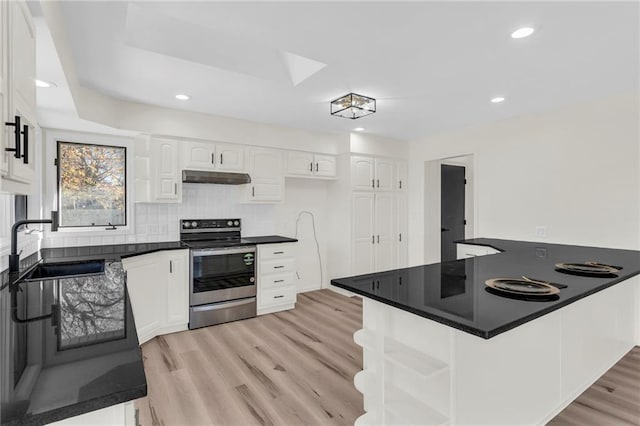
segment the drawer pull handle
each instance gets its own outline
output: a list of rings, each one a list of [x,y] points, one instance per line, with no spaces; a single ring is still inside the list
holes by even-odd
[[[273,254],[284,254],[284,252],[282,251],[276,251],[278,252],[273,252]]]
[[[284,265],[280,265],[278,266],[274,266],[274,269],[277,269],[284,268]]]
[[[283,282],[285,281],[281,279],[282,280],[275,280],[274,283],[278,283]]]
[[[277,295],[279,296],[274,296],[275,299],[279,298],[283,298],[285,296],[283,295]]]

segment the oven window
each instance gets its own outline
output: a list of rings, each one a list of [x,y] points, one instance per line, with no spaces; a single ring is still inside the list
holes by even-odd
[[[255,253],[251,252],[249,253],[238,253],[221,255],[203,256],[194,256],[193,261],[193,292],[196,293],[227,289],[239,287],[255,285],[254,272]]]

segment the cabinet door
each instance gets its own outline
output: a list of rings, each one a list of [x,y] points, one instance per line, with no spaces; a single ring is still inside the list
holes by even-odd
[[[395,189],[402,191],[406,190],[407,186],[407,176],[408,178],[407,161],[396,161],[396,176]]]
[[[234,145],[225,145],[219,144],[216,149],[219,162],[217,168],[222,171],[241,172],[245,170],[244,159],[244,150],[242,146]]]
[[[374,258],[375,237],[374,236],[374,194],[365,192],[357,192],[352,195],[353,211],[352,223],[353,235],[352,266],[352,274],[356,275],[370,273],[375,271]]]
[[[395,226],[396,216],[395,211],[396,207],[395,202],[395,198],[393,193],[379,193],[375,195],[375,236],[376,240],[375,249],[375,265],[376,271],[384,271],[396,268],[396,260],[397,256],[396,249],[396,237]]]
[[[130,260],[123,260],[123,266],[126,270],[127,288],[130,299],[140,345],[155,336],[163,321],[164,313],[161,308],[164,304],[164,291],[167,279],[167,272],[165,268],[159,267],[166,255],[160,252],[136,257]]]
[[[187,324],[189,320],[189,250],[176,250],[174,251],[167,251],[167,260],[164,265],[167,269],[168,275],[167,300],[167,309],[166,326],[171,326],[183,324]]]
[[[395,182],[394,165],[394,161],[385,159],[375,159],[375,184],[376,190],[385,191],[389,191],[394,190],[396,186]]]
[[[374,159],[365,157],[351,157],[351,173],[352,189],[356,190],[373,191],[374,189],[375,178],[374,171]]]
[[[336,166],[337,162],[336,157],[332,156],[322,155],[315,155],[314,158],[315,161],[314,172],[316,176],[329,177],[336,177]]]
[[[283,158],[281,152],[265,149],[252,149],[250,156],[250,174],[252,182],[250,185],[249,201],[280,201],[283,199],[284,187],[284,179]]]
[[[30,116],[35,125],[36,106],[35,79],[36,67],[36,54],[35,29],[31,15],[25,1],[9,1],[10,13],[10,35],[9,39],[10,45],[10,73],[13,104],[17,101],[22,105],[23,114]]]
[[[8,146],[9,137],[13,135],[11,127],[3,125],[5,122],[10,121],[9,110],[9,102],[8,87],[9,83],[8,74],[8,39],[7,35],[8,29],[8,14],[9,2],[0,2],[0,124],[2,127],[2,131],[0,131],[0,175],[5,175],[8,170],[8,160],[9,155],[4,148]]]
[[[192,170],[214,170],[216,163],[215,146],[213,143],[201,142],[186,142],[184,147],[181,151],[181,164],[183,169]]]
[[[408,199],[405,191],[400,191],[397,195],[397,216],[396,220],[397,230],[397,268],[403,268],[408,265]]]
[[[178,163],[178,142],[174,140],[158,139],[153,138],[151,142],[152,158],[152,164],[155,168],[155,175],[154,177],[156,186],[155,197],[158,201],[177,201],[181,200],[181,178]]]
[[[309,153],[290,151],[287,156],[287,172],[289,175],[304,176],[309,176],[313,175],[315,168],[314,162],[314,158],[313,154]]]

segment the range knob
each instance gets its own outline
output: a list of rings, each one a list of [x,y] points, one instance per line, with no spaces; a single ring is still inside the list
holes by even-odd
[[[190,226],[190,222],[184,222],[183,225],[184,228],[189,228]]]
[[[191,225],[194,229],[195,228],[198,226],[198,222],[194,221],[192,223],[191,221]]]
[[[234,225],[237,226],[241,225],[240,224],[240,223],[237,219],[235,222],[234,220]]]
[[[227,226],[233,226],[233,221],[229,220],[227,223]]]

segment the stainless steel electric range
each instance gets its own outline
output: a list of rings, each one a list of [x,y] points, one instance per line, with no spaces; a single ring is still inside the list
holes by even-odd
[[[256,270],[255,263],[256,246],[241,239],[241,219],[185,219],[180,222],[180,239],[183,245],[190,249],[190,303],[189,328],[192,329],[256,316]]]

